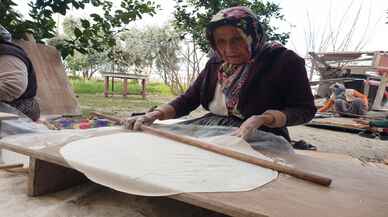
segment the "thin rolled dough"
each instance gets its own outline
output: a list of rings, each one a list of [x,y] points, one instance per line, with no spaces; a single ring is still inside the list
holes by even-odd
[[[85,139],[73,142],[63,147],[60,152],[69,164],[74,168],[82,172],[91,180],[119,191],[137,195],[152,196],[164,196],[186,192],[228,192],[252,190],[269,182],[277,177],[277,172],[194,147],[184,144],[151,135],[137,132],[132,133],[128,132]],[[217,144],[262,158],[267,158],[254,150],[243,140],[236,137],[226,136],[221,136],[208,139],[207,140]]]

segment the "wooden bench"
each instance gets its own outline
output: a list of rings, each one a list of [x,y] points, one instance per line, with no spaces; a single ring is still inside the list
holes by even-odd
[[[104,97],[108,97],[110,93],[109,90],[109,82],[111,79],[111,93],[113,96],[114,90],[114,81],[117,77],[117,79],[122,79],[123,81],[123,91],[122,93],[125,98],[129,93],[128,90],[128,79],[141,80],[141,84],[142,88],[140,95],[141,94],[143,98],[146,98],[146,80],[148,79],[148,75],[135,74],[119,73],[108,73],[104,72],[102,74],[104,78]]]

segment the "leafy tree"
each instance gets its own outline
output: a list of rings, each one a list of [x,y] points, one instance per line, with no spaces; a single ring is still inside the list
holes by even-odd
[[[167,26],[157,29],[157,31],[149,32],[148,37],[151,38],[156,49],[154,49],[155,63],[158,75],[161,77],[165,84],[169,87],[173,94],[177,95],[185,91],[187,87],[180,71],[179,63],[181,62],[181,58],[179,57],[179,53],[181,49],[180,45],[181,41],[179,34],[170,26]]]
[[[67,70],[75,76],[77,76],[77,72],[81,72],[84,79],[91,79],[94,74],[105,66],[109,62],[108,53],[107,51],[101,52],[96,51],[93,47],[89,47],[84,48],[87,52],[83,54],[76,50],[72,55],[68,55],[64,60],[64,64]],[[80,19],[70,16],[65,18],[62,25],[63,25],[64,35],[58,35],[50,39],[46,42],[50,45],[58,47],[63,47],[66,42],[64,41],[71,41],[76,40],[76,35],[75,37],[74,31],[76,28],[83,29]]]
[[[0,24],[4,26],[12,34],[14,38],[22,38],[25,32],[31,29],[32,23],[31,21],[27,21],[23,20],[21,15],[12,8],[17,5],[12,1],[14,0],[1,0],[0,3],[0,13],[1,15]]]
[[[258,0],[221,0],[217,1],[211,0],[178,0],[175,7],[176,11],[174,12],[175,20],[175,24],[178,29],[183,31],[184,34],[190,34],[199,45],[204,52],[208,52],[209,49],[208,44],[204,35],[204,30],[209,21],[211,20],[212,16],[222,9],[238,5],[245,6],[253,10],[257,15],[262,24],[268,39],[273,40],[277,40],[283,43],[286,43],[289,37],[289,33],[279,33],[277,27],[271,25],[270,22],[274,20],[284,20],[283,16],[280,12],[281,8],[277,4]]]
[[[16,5],[13,0],[2,0],[0,7],[0,14],[4,14],[4,18],[0,19],[0,23],[4,26],[13,34],[15,38],[21,38],[26,31],[32,31],[37,41],[43,41],[55,36],[55,22],[52,16],[55,12],[66,16],[66,12],[72,7],[76,9],[83,9],[87,6],[91,5],[104,11],[101,15],[94,13],[90,15],[91,20],[85,19],[80,19],[82,28],[74,28],[74,32],[75,40],[68,40],[64,39],[62,46],[58,47],[61,51],[63,58],[72,53],[76,50],[84,54],[88,52],[87,48],[92,48],[96,51],[100,52],[112,48],[115,44],[115,40],[114,36],[119,32],[125,30],[125,25],[132,21],[142,17],[142,14],[148,14],[153,15],[157,7],[153,2],[149,1],[145,2],[136,0],[121,0],[119,9],[114,10],[112,1],[106,0],[36,0],[29,3],[30,9],[29,14],[31,19],[24,20],[21,15],[12,8]]]
[[[149,37],[148,31],[155,31],[152,27],[142,30],[133,28],[118,35],[116,42],[114,61],[116,65],[116,70],[121,71],[128,70],[137,73],[149,74],[152,68],[153,63],[155,58],[154,51],[155,44],[153,43],[152,38]]]
[[[135,72],[136,73],[150,73],[154,70],[175,95],[179,94],[185,91],[186,89],[193,81],[199,73],[199,63],[202,58],[196,49],[193,43],[187,43],[179,36],[182,35],[169,25],[158,27],[153,26],[143,29],[131,29],[120,34],[117,41],[115,62],[117,63],[116,68]]]
[[[102,69],[109,62],[106,53],[102,53],[86,54],[79,53],[78,51],[75,51],[74,55],[73,55],[66,57],[65,61],[65,65],[69,72],[70,71],[75,77],[77,74],[77,72],[81,72],[82,74],[83,79],[87,79],[90,80],[95,73]]]

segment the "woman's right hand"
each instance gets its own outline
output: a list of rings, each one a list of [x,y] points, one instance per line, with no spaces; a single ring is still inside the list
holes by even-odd
[[[125,129],[133,130],[137,131],[141,130],[141,126],[144,124],[147,125],[151,125],[156,119],[160,119],[163,115],[161,111],[154,111],[152,112],[146,113],[145,115],[130,117],[126,119],[123,120],[122,123]]]

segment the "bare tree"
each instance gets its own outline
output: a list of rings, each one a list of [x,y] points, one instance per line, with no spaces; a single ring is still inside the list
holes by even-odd
[[[330,6],[325,24],[321,27],[323,27],[320,32],[317,26],[313,22],[308,11],[306,17],[308,22],[304,32],[305,36],[306,54],[328,52],[341,52],[350,51],[354,52],[361,51],[368,42],[370,38],[369,35],[376,26],[378,21],[376,23],[372,23],[371,18],[371,6],[367,9],[365,17],[365,7],[363,2],[356,4],[354,0],[352,0],[346,7],[339,19],[333,20],[333,11]],[[336,70],[340,70],[349,63],[345,61],[338,61],[336,66],[331,66],[333,67],[332,71],[328,70],[328,74],[319,73],[318,66],[322,64],[315,64],[310,61],[312,59],[307,59],[307,67],[310,72],[309,77],[310,81],[314,74],[318,72],[321,78],[327,78],[331,74],[335,74]],[[367,19],[366,25],[361,26],[361,19],[366,17]]]
[[[186,70],[186,82],[185,86],[192,84],[199,74],[200,73],[203,61],[206,56],[206,54],[202,52],[201,51],[198,44],[193,40],[187,39],[186,39],[183,44],[183,51],[179,50],[179,54],[180,54],[182,58],[182,62],[186,63],[185,64]],[[187,52],[182,52],[185,51]]]
[[[160,38],[155,41],[159,44],[156,56],[156,60],[155,62],[158,73],[163,80],[165,84],[169,86],[172,92],[176,95],[183,93],[194,81],[199,74],[206,54],[201,51],[199,45],[195,41],[190,38],[181,39],[181,35],[171,28],[164,27],[158,36]]]

